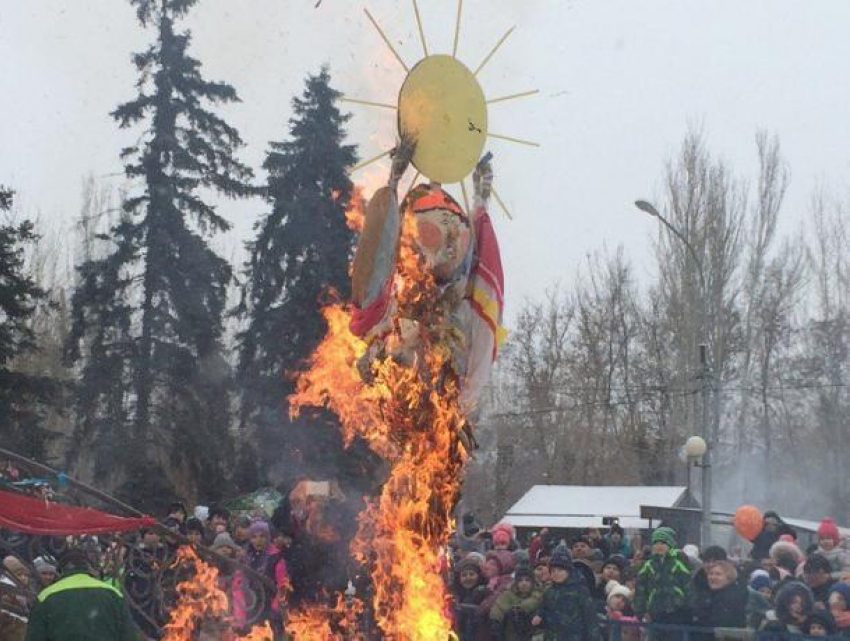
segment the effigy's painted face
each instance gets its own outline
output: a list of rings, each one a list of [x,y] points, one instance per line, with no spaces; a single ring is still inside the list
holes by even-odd
[[[428,266],[439,280],[446,280],[453,274],[465,259],[470,246],[470,227],[466,218],[450,210],[438,208],[416,213],[416,242],[417,248],[425,258]]]

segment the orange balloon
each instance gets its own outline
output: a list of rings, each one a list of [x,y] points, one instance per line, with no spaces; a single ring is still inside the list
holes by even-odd
[[[763,528],[764,519],[761,513],[755,506],[745,505],[737,509],[734,516],[734,527],[737,533],[747,540],[752,541],[759,535]]]

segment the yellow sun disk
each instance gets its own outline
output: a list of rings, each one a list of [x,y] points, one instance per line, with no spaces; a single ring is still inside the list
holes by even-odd
[[[488,121],[486,99],[480,85],[470,70],[454,57],[447,55],[432,55],[421,60],[409,73],[400,91],[398,115],[399,134],[413,136],[417,144],[412,162],[416,169],[431,180],[443,183],[459,182],[471,173],[481,156],[486,141]]]

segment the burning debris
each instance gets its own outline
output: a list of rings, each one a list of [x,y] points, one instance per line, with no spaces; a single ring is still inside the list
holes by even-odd
[[[186,578],[177,584],[178,602],[170,612],[169,620],[164,628],[163,641],[189,641],[195,639],[216,639],[224,641],[273,641],[273,631],[268,623],[255,626],[244,636],[239,636],[231,630],[238,626],[230,609],[228,596],[220,585],[219,572],[216,568],[199,558],[192,546],[183,546],[178,551],[175,561],[175,568],[181,575],[185,574]]]

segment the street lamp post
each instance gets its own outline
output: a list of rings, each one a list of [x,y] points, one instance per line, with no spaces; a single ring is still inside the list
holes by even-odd
[[[711,446],[708,405],[709,401],[709,385],[711,374],[707,356],[708,312],[708,294],[703,263],[696,251],[684,235],[661,214],[649,201],[637,200],[634,205],[640,210],[656,218],[685,246],[697,269],[700,283],[701,315],[700,322],[700,334],[705,343],[699,345],[698,353],[701,384],[701,435],[706,446],[700,467],[702,472],[702,500],[701,543],[703,547],[710,545],[711,539],[711,466],[710,462]]]

